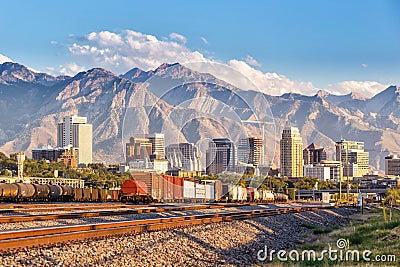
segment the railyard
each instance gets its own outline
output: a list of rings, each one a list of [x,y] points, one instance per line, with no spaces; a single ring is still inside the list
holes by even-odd
[[[85,204],[80,211],[79,206],[63,204],[50,204],[32,205],[32,212],[27,205],[0,208],[0,212],[14,210],[10,213],[0,213],[0,219],[21,216],[21,212],[27,217],[44,216],[58,208],[63,210],[58,216],[69,215],[70,218],[59,218],[48,220],[33,220],[25,222],[1,223],[0,244],[3,256],[0,261],[0,265],[12,266],[30,265],[93,266],[140,266],[145,265],[174,266],[178,265],[209,266],[222,265],[241,266],[257,263],[257,251],[269,243],[273,247],[292,247],[308,229],[302,226],[306,222],[317,226],[342,225],[347,222],[347,215],[356,211],[352,209],[318,205],[282,204],[260,204],[190,205],[186,204],[166,205],[139,205],[101,204]],[[98,210],[106,212],[123,213],[103,215]],[[81,216],[90,213],[98,213],[98,216]],[[128,210],[137,212],[123,214]],[[82,214],[74,218],[75,214]]]

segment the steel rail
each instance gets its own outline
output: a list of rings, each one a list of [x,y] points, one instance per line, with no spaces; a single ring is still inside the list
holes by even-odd
[[[118,206],[116,209],[98,211],[78,212],[63,213],[41,214],[12,215],[8,216],[0,216],[0,223],[14,223],[18,222],[41,221],[49,220],[66,219],[70,219],[85,218],[105,216],[125,215],[130,214],[155,213],[163,212],[180,211],[196,210],[209,209],[218,209],[234,207],[255,206],[255,203],[250,204],[217,204],[199,205],[177,206],[157,205],[159,206],[149,206],[126,208],[123,210],[115,210],[119,208]],[[24,212],[31,212],[31,210],[28,210]]]
[[[242,219],[249,219],[257,217],[272,216],[282,214],[295,213],[314,210],[332,208],[332,206],[308,206],[304,207],[289,207],[273,209],[264,209],[218,213],[212,214],[185,216],[180,216],[152,219],[127,221],[69,226],[9,231],[0,232],[0,251],[55,244],[111,236],[146,232],[157,231],[195,225],[237,220]]]

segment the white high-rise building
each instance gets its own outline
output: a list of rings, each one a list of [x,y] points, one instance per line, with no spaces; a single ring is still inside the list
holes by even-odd
[[[66,147],[70,145],[73,147],[78,149],[78,164],[87,164],[92,163],[92,124],[87,124],[87,117],[81,117],[74,115],[64,117],[62,122],[58,124],[57,133],[57,143],[58,147]]]
[[[188,171],[200,171],[200,167],[198,151],[197,147],[192,143],[181,143],[177,144],[173,144],[169,145],[166,149],[166,156],[171,165],[171,169],[180,169]]]
[[[164,134],[159,133],[155,133],[153,134],[148,134],[144,137],[148,138],[152,145],[152,155],[154,159],[165,159],[165,139]]]

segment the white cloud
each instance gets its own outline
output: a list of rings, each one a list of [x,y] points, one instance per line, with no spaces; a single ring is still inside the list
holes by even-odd
[[[170,39],[173,40],[177,40],[183,43],[184,44],[186,44],[187,40],[187,38],[180,34],[176,33],[171,33],[169,36]]]
[[[309,95],[315,94],[318,90],[313,85],[311,82],[295,81],[289,79],[283,75],[275,73],[264,73],[260,71],[255,69],[249,65],[245,62],[237,60],[230,60],[228,63],[229,65],[250,79],[256,86],[260,90],[264,93],[275,95],[279,95],[291,92],[304,94]]]
[[[93,32],[85,36],[74,36],[75,42],[67,46],[73,59],[73,63],[65,64],[60,67],[59,73],[67,75],[73,75],[85,69],[83,66],[104,68],[118,74],[124,73],[134,67],[146,70],[154,69],[163,63],[173,63],[178,62],[199,71],[208,72],[244,89],[250,89],[246,86],[239,86],[244,84],[235,72],[222,74],[217,71],[219,67],[207,67],[201,62],[218,63],[218,61],[208,57],[197,51],[192,50],[185,45],[186,37],[176,33],[171,33],[168,39],[159,39],[154,36],[130,30],[124,30],[119,33],[115,33],[107,31]],[[245,60],[232,59],[227,62],[229,66],[246,76],[258,89],[267,94],[278,95],[291,92],[312,95],[319,90],[310,82],[292,80],[283,75],[275,73],[265,73],[252,67],[261,65],[253,57],[247,56]],[[337,94],[344,94],[354,91],[369,96],[383,90],[385,85],[374,82],[365,82],[346,81],[329,85],[327,90]],[[204,43],[208,42],[205,38],[201,37]]]
[[[6,62],[13,62],[13,60],[1,54],[0,55],[0,64],[2,64]]]
[[[78,65],[74,62],[67,64],[58,66],[60,67],[60,74],[64,75],[73,76],[77,74],[79,72],[86,70],[86,68]]]
[[[334,94],[347,94],[353,92],[359,93],[367,97],[371,97],[388,87],[388,85],[381,84],[377,82],[373,81],[345,81],[337,83],[328,85],[327,90]]]
[[[200,37],[200,39],[201,39],[203,43],[207,45],[209,43],[207,39],[204,37]]]
[[[77,63],[84,65],[94,67],[102,67],[110,70],[116,73],[122,73],[134,67],[140,68],[144,70],[148,70],[156,68],[163,63],[172,63],[179,62],[183,63],[187,61],[202,61],[206,60],[200,52],[192,51],[182,44],[171,41],[160,40],[153,36],[129,30],[125,30],[118,34],[106,31],[100,32],[93,32],[86,36],[77,39],[76,42],[69,46],[69,50]]]
[[[245,62],[249,64],[250,65],[258,67],[261,67],[261,65],[257,60],[252,57],[253,56],[248,55],[245,60]]]
[[[369,65],[364,63],[360,65],[364,68],[367,68],[368,66]]]

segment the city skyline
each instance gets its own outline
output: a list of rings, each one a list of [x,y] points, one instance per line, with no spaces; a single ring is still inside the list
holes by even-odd
[[[300,3],[293,1],[284,5],[275,1],[258,2],[250,5],[238,2],[231,3],[227,1],[178,4],[158,2],[151,4],[119,1],[108,4],[103,3],[96,6],[93,13],[91,3],[79,3],[80,8],[76,9],[78,2],[71,1],[65,6],[44,1],[39,4],[17,1],[3,3],[5,10],[16,11],[3,13],[2,43],[0,47],[0,63],[10,59],[40,72],[74,75],[79,71],[101,66],[119,75],[136,66],[145,70],[153,69],[162,63],[203,61],[224,63],[250,78],[261,91],[275,95],[292,92],[310,95],[322,89],[341,94],[345,94],[354,91],[370,97],[392,84],[400,84],[397,75],[400,68],[398,26],[400,22],[396,14],[400,7],[398,1],[353,1],[346,3],[337,3],[329,1],[307,1]],[[45,27],[46,31],[27,31],[26,20],[35,28]],[[109,12],[122,14],[116,18],[108,16]],[[63,14],[56,12],[61,8],[65,10]],[[226,12],[218,12],[227,8]]]

